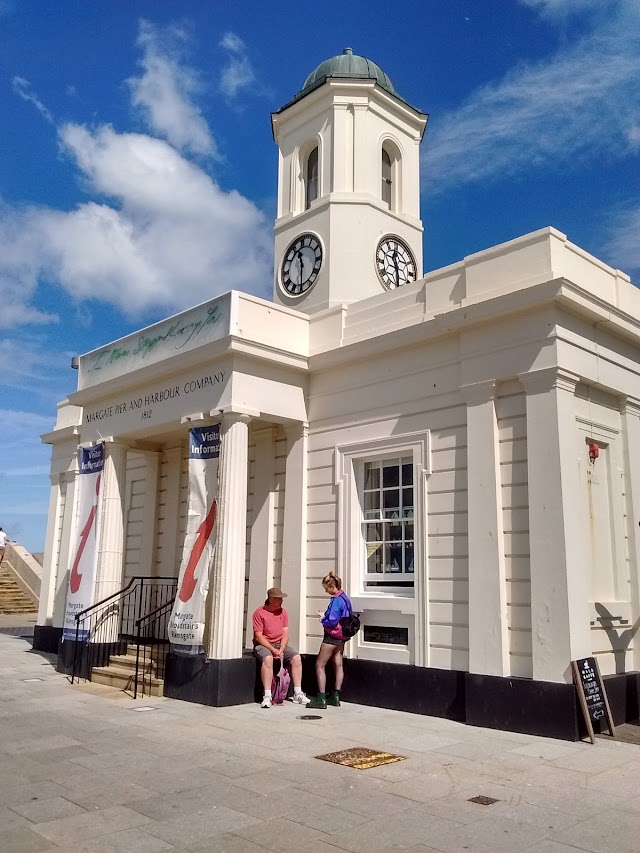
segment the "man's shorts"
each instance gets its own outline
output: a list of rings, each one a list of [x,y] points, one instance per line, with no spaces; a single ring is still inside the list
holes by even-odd
[[[264,661],[267,657],[273,657],[271,652],[265,647],[261,645],[255,645],[253,649],[253,653],[260,661]],[[287,645],[284,650],[284,663],[290,663],[291,659],[299,653],[290,645]],[[279,643],[273,643],[274,647],[279,647]]]

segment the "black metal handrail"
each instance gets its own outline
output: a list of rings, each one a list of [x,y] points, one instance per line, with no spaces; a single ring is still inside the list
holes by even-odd
[[[110,656],[115,653],[121,651],[127,640],[134,640],[136,636],[135,622],[146,611],[163,605],[169,597],[174,596],[178,580],[174,577],[157,577],[133,576],[125,587],[102,599],[79,613],[75,617],[75,639],[71,677],[71,683],[80,678],[90,679],[92,667],[108,665]]]
[[[141,683],[143,697],[145,693],[145,679],[148,674],[149,680],[149,695],[151,695],[152,677],[164,678],[166,657],[169,645],[168,632],[168,622],[175,601],[175,597],[136,620],[136,662],[134,688],[134,700],[138,696],[138,684]],[[142,679],[140,679],[140,652],[142,646],[145,651]]]

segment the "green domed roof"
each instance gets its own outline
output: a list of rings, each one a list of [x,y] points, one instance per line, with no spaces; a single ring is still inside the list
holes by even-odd
[[[300,98],[329,78],[335,77],[340,78],[371,79],[376,81],[381,87],[394,96],[399,97],[386,73],[374,62],[362,56],[353,54],[352,48],[346,48],[343,53],[322,62],[317,67],[306,79],[302,89],[296,94],[295,99]]]

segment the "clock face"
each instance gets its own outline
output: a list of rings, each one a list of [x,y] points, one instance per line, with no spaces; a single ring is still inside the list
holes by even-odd
[[[376,267],[379,278],[385,288],[391,290],[417,279],[416,263],[409,246],[401,239],[392,235],[387,235],[379,241],[376,251]]]
[[[285,252],[281,268],[281,283],[283,288],[289,296],[300,296],[307,292],[314,284],[320,271],[323,258],[322,247],[319,240],[315,235],[307,233],[299,236],[292,242]]]

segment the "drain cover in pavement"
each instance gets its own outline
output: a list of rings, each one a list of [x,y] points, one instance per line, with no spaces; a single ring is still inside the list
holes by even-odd
[[[298,719],[303,720],[320,720],[324,718],[320,715],[302,715],[298,717]]]
[[[479,795],[469,799],[468,801],[472,803],[479,804],[487,806],[495,803],[500,801],[496,799],[488,796]]]
[[[405,760],[405,757],[371,749],[358,747],[344,750],[332,753],[316,756],[318,759],[360,770],[368,769],[379,766]]]

